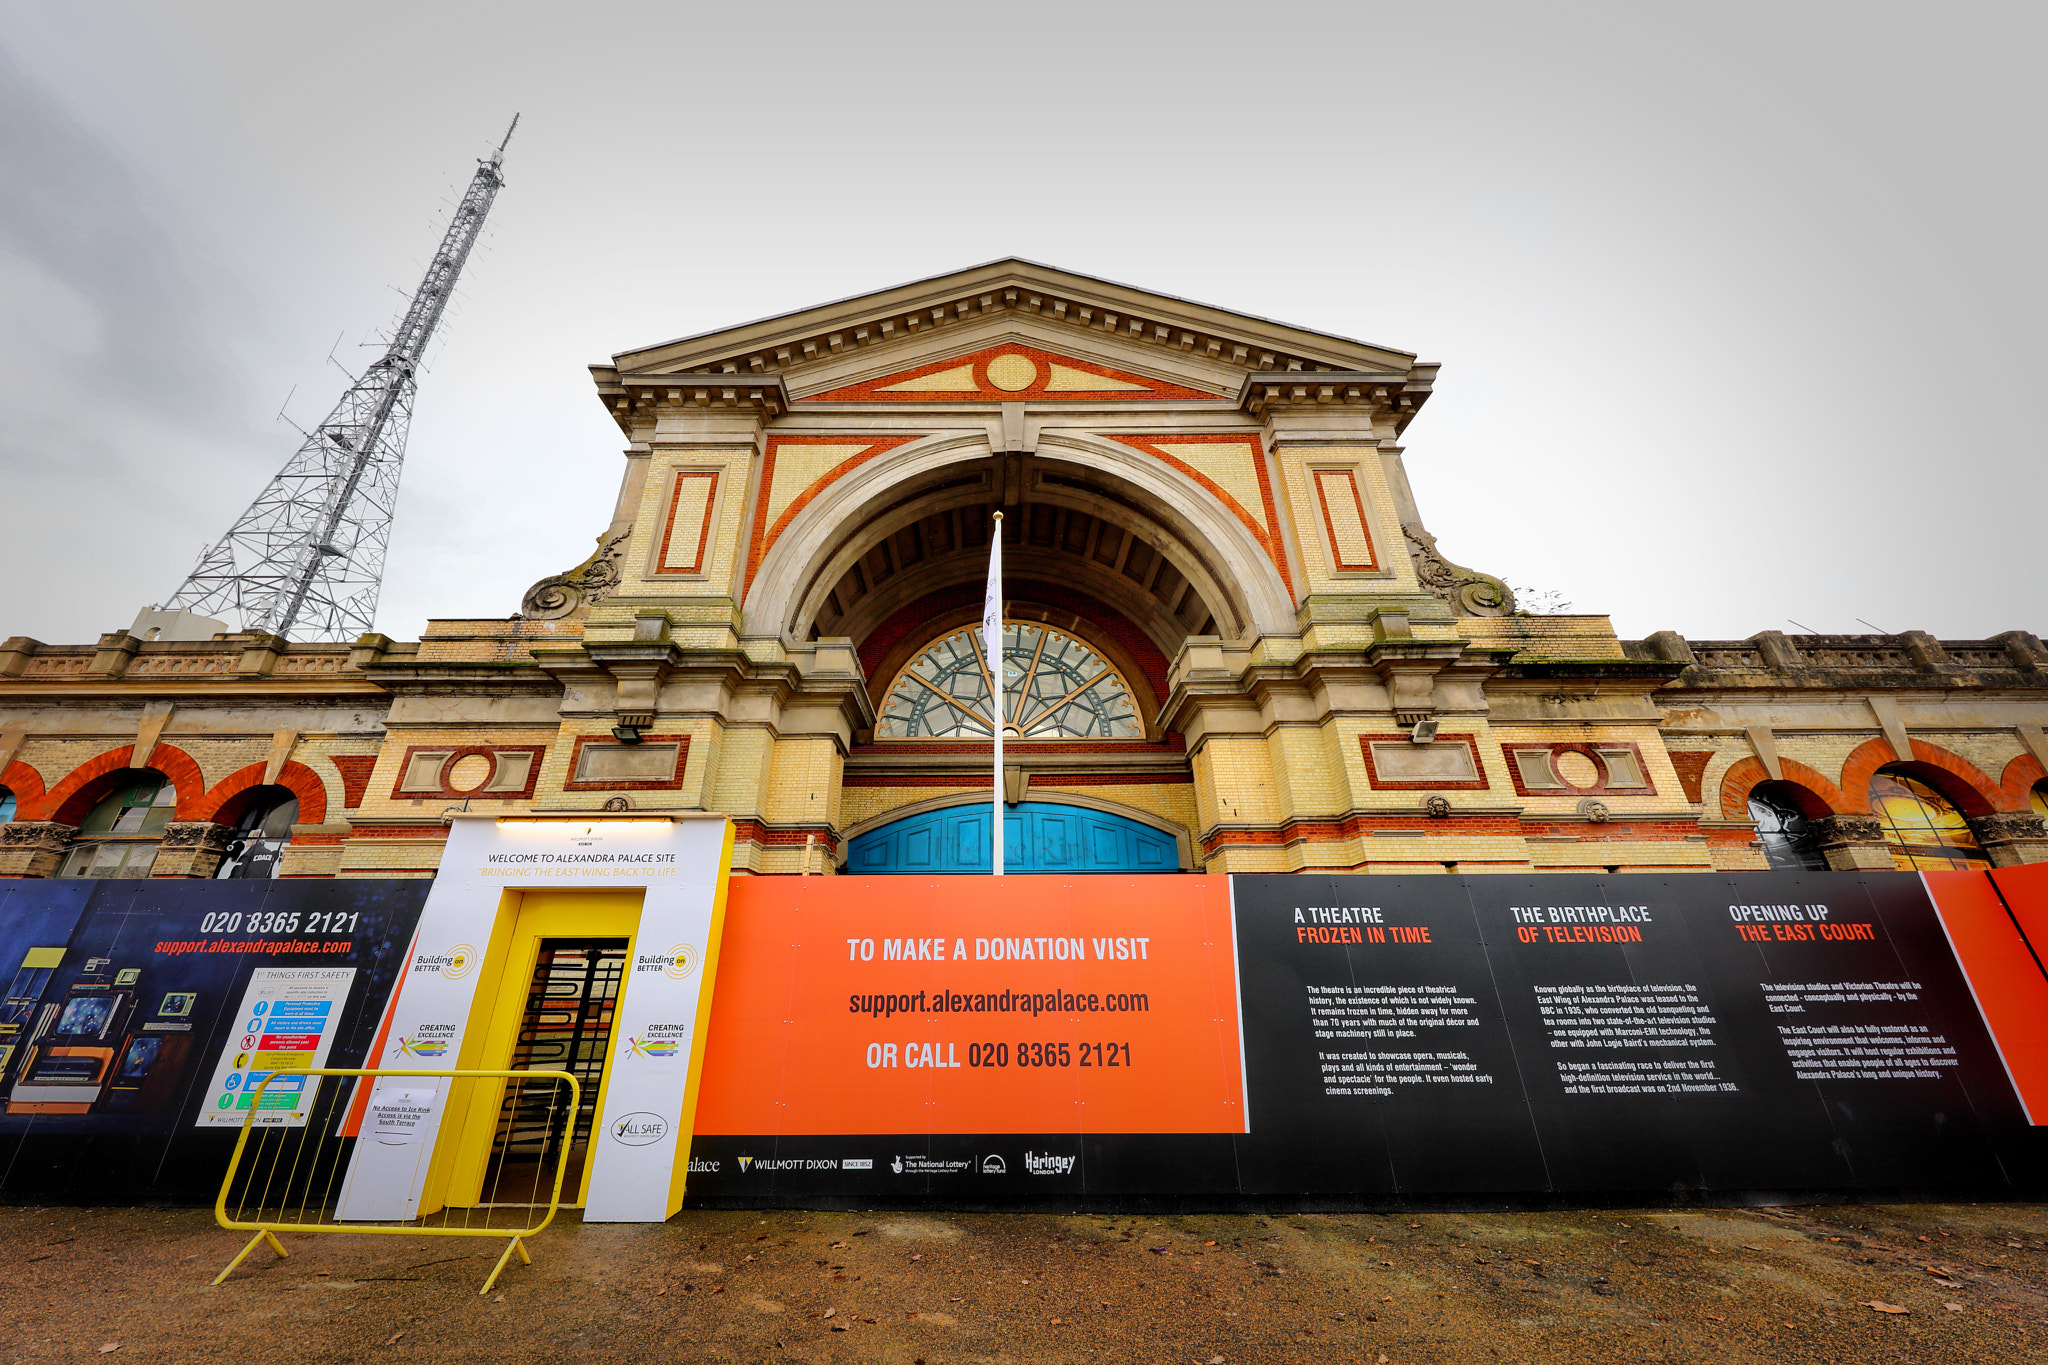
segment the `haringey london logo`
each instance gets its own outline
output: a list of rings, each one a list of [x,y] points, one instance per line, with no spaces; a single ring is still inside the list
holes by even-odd
[[[646,1146],[658,1141],[669,1132],[668,1122],[662,1116],[649,1112],[636,1112],[619,1117],[611,1122],[611,1135],[616,1141],[629,1146]]]
[[[1072,1172],[1077,1162],[1077,1157],[1038,1153],[1027,1151],[1025,1155],[1025,1166],[1028,1172],[1034,1175],[1066,1175]]]
[[[478,956],[475,946],[465,943],[459,943],[440,953],[420,953],[415,957],[412,968],[414,972],[437,972],[448,980],[462,980],[474,969]]]

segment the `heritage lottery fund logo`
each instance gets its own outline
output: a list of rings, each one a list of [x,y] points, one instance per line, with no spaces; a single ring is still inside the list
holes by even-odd
[[[437,972],[448,980],[462,980],[474,969],[478,956],[475,946],[459,942],[440,953],[420,953],[415,957],[412,967],[414,973]]]

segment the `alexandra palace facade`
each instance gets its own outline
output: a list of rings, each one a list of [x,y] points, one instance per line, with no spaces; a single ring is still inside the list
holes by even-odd
[[[626,443],[615,511],[587,560],[530,588],[506,618],[432,621],[422,638],[301,643],[234,631],[109,633],[86,645],[6,639],[0,662],[0,877],[422,877],[434,874],[452,813],[723,811],[736,822],[736,873],[968,873],[989,867],[991,731],[1005,725],[1004,820],[1013,873],[1492,873],[1983,867],[2048,860],[2048,648],[2024,630],[1976,641],[1902,635],[1618,639],[1605,617],[1521,612],[1504,580],[1449,559],[1410,493],[1401,434],[1429,397],[1436,367],[1408,354],[1012,260],[616,356],[591,374]],[[985,659],[978,634],[990,533],[1005,537],[1005,658]]]

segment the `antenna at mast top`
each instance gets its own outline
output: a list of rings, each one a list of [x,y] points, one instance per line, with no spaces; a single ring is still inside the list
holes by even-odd
[[[491,159],[492,166],[501,165],[506,147],[517,125],[519,114],[516,112],[504,138]]]

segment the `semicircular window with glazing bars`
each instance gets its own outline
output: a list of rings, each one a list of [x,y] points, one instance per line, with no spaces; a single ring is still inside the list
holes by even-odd
[[[1006,622],[1004,626],[1004,711],[1006,737],[1039,740],[1078,739],[1142,739],[1145,731],[1134,699],[1117,670],[1096,650],[1076,637],[1038,623]],[[884,739],[986,739],[993,735],[992,687],[978,624],[949,634],[926,647],[898,675],[887,692],[875,734]]]

